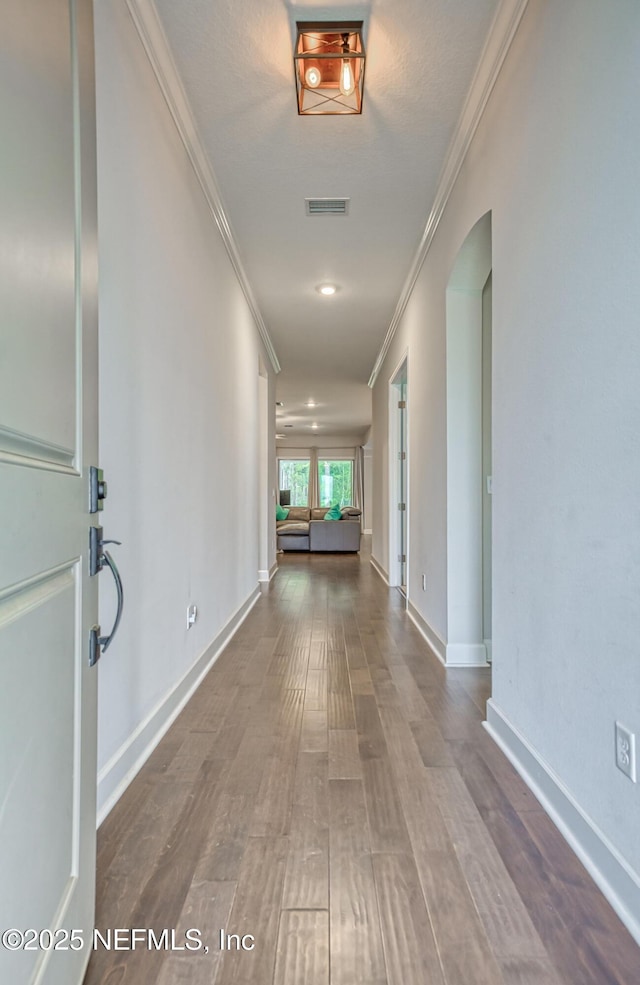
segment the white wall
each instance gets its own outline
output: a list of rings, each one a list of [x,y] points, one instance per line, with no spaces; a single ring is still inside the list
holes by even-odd
[[[280,458],[291,452],[298,452],[308,454],[310,447],[316,446],[319,452],[339,452],[352,455],[356,446],[362,445],[362,438],[358,435],[322,435],[308,443],[301,442],[300,438],[282,439],[277,439],[277,453]]]
[[[242,290],[123,0],[96,3],[96,31],[100,261],[100,458],[110,487],[104,515],[105,536],[124,542],[114,550],[125,584],[125,611],[117,638],[99,665],[99,808],[104,813],[219,646],[236,618],[256,597],[259,562],[259,364],[266,361]],[[114,588],[105,572],[101,576],[101,622],[106,630],[112,618]],[[269,422],[270,486],[275,488],[274,429]],[[198,604],[198,622],[186,630],[187,605]],[[269,379],[269,405],[274,408],[273,378]],[[275,561],[274,533],[270,563]]]
[[[374,556],[387,569],[387,393],[390,371],[407,348],[411,383],[410,414],[410,602],[426,629],[447,642],[446,499],[446,285],[459,248],[477,219],[491,209],[493,246],[493,720],[512,756],[529,754],[557,814],[563,803],[573,839],[637,936],[640,932],[640,790],[614,766],[614,723],[617,718],[640,737],[640,591],[640,333],[637,326],[640,307],[640,199],[637,174],[640,8],[635,1],[554,3],[531,0],[444,213],[374,390]],[[418,589],[422,570],[428,573],[428,591]]]
[[[341,458],[353,458],[355,454],[355,446],[351,445],[339,444],[334,445],[330,443],[323,442],[323,446],[316,446],[319,459],[332,455]],[[278,442],[277,447],[277,457],[285,459],[288,457],[295,458],[308,458],[312,447],[299,444],[292,444],[288,446]]]

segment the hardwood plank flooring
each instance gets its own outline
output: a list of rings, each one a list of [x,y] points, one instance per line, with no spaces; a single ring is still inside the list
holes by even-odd
[[[139,946],[133,950],[96,949],[92,955],[84,985],[490,985],[639,985],[640,951],[525,784],[481,726],[491,685],[489,669],[444,670],[407,618],[400,595],[382,584],[364,548],[360,556],[280,554],[277,574],[195,694],[98,831],[97,929],[140,928],[175,931],[175,945],[184,947],[186,930],[198,929],[203,946],[197,950]]]
[[[274,978],[280,985],[297,985],[308,982],[318,985],[329,985],[329,951],[328,914],[326,910],[284,910],[281,915],[278,939],[277,957]]]

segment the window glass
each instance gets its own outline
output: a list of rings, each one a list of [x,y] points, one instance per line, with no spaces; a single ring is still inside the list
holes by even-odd
[[[340,507],[352,505],[353,485],[353,460],[319,460],[318,464],[319,492],[319,500],[320,506],[330,506],[337,503]]]
[[[310,465],[309,460],[299,459],[291,460],[279,459],[279,490],[290,490],[290,506],[308,506],[309,469]]]

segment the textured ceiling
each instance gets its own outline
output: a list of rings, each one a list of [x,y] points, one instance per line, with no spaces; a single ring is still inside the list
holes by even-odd
[[[291,409],[292,435],[309,436],[309,421],[294,411],[305,395],[319,402],[316,417],[323,433],[346,433],[367,427],[371,410],[366,384],[386,334],[429,215],[448,148],[498,3],[494,0],[371,0],[367,3],[314,5],[290,0],[154,0],[213,171],[247,277],[281,365],[277,396]],[[364,104],[362,116],[298,117],[291,57],[296,20],[326,19],[363,19],[367,52]],[[306,217],[304,204],[307,197],[349,197],[347,217]],[[340,286],[334,298],[322,298],[314,288],[327,280]]]

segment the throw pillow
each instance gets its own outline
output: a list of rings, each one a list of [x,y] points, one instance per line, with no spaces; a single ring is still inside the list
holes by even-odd
[[[363,512],[358,508],[350,506],[344,506],[341,511],[343,518],[347,517],[352,518],[359,518]]]
[[[287,518],[289,513],[289,509],[285,509],[278,503],[276,506],[276,520],[281,521]]]
[[[324,520],[340,520],[342,517],[341,511],[338,504],[334,504],[325,515]]]

